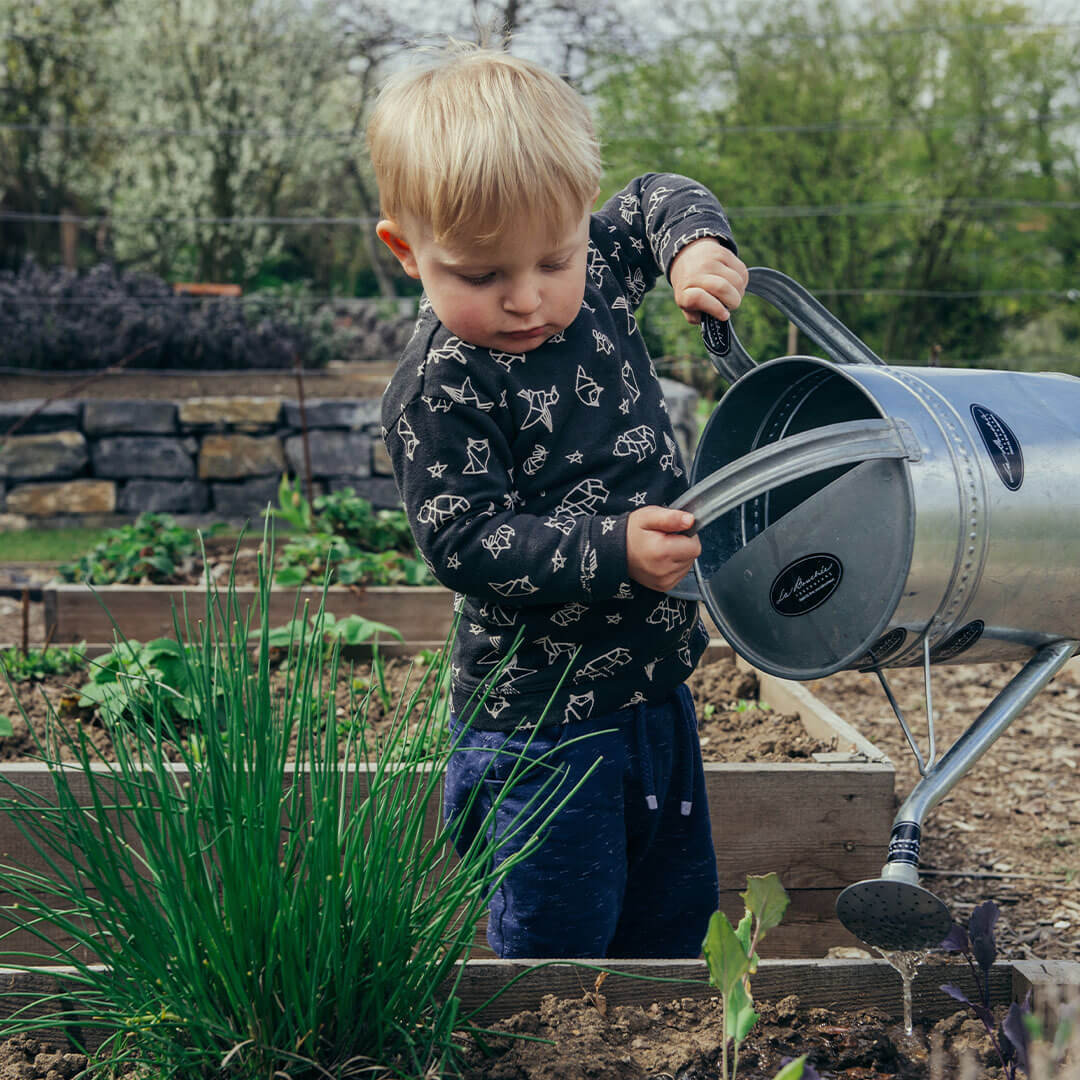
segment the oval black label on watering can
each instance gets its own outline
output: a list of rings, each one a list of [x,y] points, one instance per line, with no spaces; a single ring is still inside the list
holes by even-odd
[[[884,659],[897,651],[907,638],[907,631],[902,627],[897,627],[880,638],[868,651],[862,661],[867,667],[859,670],[871,670]]]
[[[1013,432],[1001,417],[987,407],[973,403],[970,407],[971,414],[988,453],[1000,478],[1007,488],[1012,491],[1018,490],[1023,482],[1024,472],[1024,463],[1021,447]]]
[[[981,620],[974,620],[964,626],[953,635],[940,645],[932,650],[930,656],[931,663],[938,663],[946,661],[965,651],[977,642],[982,635],[986,624]]]
[[[801,558],[791,563],[781,571],[773,581],[770,592],[770,601],[773,608],[782,616],[800,616],[812,611],[826,602],[837,589],[843,574],[842,564],[835,556],[825,553],[816,553]]]

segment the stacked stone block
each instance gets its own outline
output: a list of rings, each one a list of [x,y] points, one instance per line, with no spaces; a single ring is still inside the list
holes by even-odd
[[[298,402],[278,398],[252,396],[190,399],[178,402],[139,400],[96,400],[52,404],[40,410],[41,401],[0,402],[0,511],[33,520],[61,517],[133,517],[146,510],[238,520],[257,517],[269,503],[276,506],[278,485],[283,472],[306,477],[303,430]],[[381,443],[378,400],[311,400],[305,406],[312,477],[321,491],[350,486],[378,507],[394,507],[400,503],[385,454],[376,457],[375,447]],[[21,425],[13,437],[4,436],[16,423]]]
[[[304,478],[309,468],[317,491],[335,491],[349,486],[379,509],[398,507],[400,500],[382,440],[379,399],[314,399],[305,402],[307,450],[299,402],[277,397],[196,397],[177,402],[153,400],[93,400],[56,402],[43,406],[40,400],[0,402],[0,511],[9,523],[22,519],[32,522],[58,518],[134,517],[145,511],[204,516],[233,521],[258,518],[268,504],[275,505],[281,474]],[[663,380],[670,415],[687,459],[696,438],[696,392],[681,384]]]

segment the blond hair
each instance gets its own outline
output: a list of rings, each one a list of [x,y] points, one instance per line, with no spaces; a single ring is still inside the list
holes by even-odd
[[[499,51],[453,43],[432,62],[396,74],[383,88],[368,126],[368,141],[384,216],[400,224],[410,217],[429,228],[436,243],[461,241],[483,243],[509,235],[523,215],[540,222],[556,237],[592,204],[602,171],[600,152],[587,108],[577,93],[561,79],[533,63]]]

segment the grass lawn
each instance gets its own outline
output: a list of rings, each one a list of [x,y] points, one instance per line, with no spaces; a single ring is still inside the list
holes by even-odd
[[[74,528],[38,529],[0,533],[0,562],[69,561],[86,552],[103,538],[109,530],[102,528]]]

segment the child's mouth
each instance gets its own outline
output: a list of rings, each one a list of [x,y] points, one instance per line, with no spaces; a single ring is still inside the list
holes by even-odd
[[[531,329],[511,332],[507,332],[505,336],[513,340],[520,341],[526,341],[536,339],[547,336],[547,326],[540,326]]]

